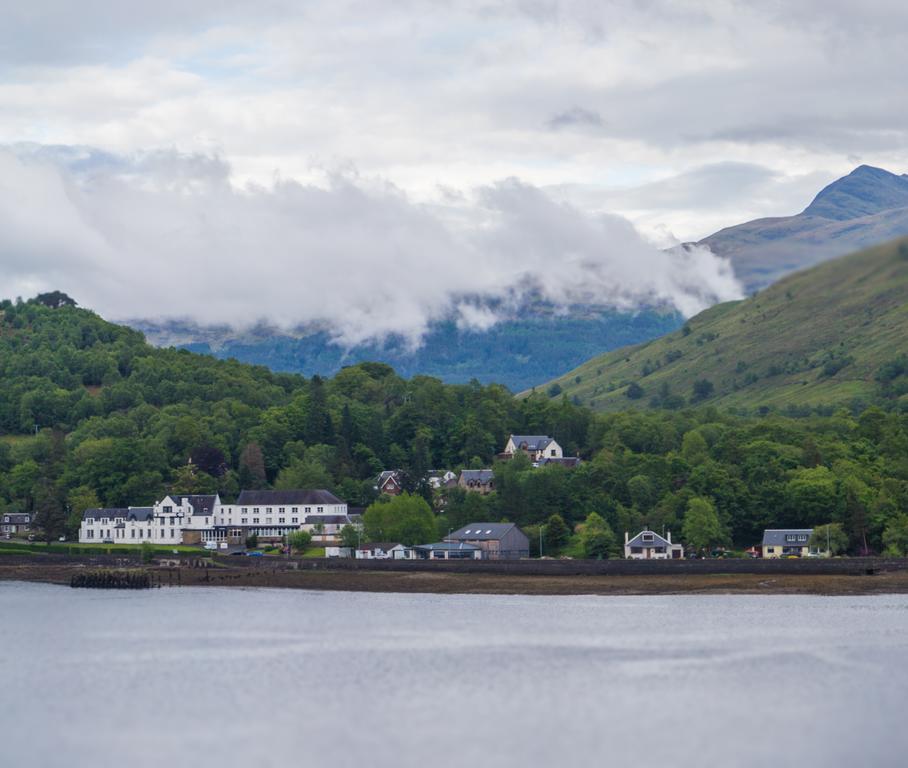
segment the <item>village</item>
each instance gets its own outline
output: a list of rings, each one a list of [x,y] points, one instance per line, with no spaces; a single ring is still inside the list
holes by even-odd
[[[397,541],[364,540],[363,508],[352,507],[324,488],[290,490],[242,490],[234,503],[224,503],[217,494],[170,494],[150,505],[119,508],[89,508],[84,511],[78,536],[79,544],[149,544],[157,546],[188,546],[222,553],[261,554],[260,548],[286,548],[290,535],[303,530],[310,536],[312,546],[323,550],[325,558],[349,558],[369,560],[517,560],[531,557],[529,536],[512,522],[474,521],[434,541],[407,544]],[[748,548],[746,556],[768,558],[829,557],[830,549],[812,545],[813,529],[766,529],[761,543]],[[675,560],[704,555],[689,551],[668,531],[643,530],[633,533],[625,530],[621,554],[629,560]],[[511,435],[497,460],[506,461],[521,453],[537,468],[555,463],[570,469],[580,464],[580,458],[565,456],[558,442],[548,435]],[[434,491],[458,487],[468,493],[489,494],[495,490],[494,468],[462,469],[458,475],[449,470],[431,471],[425,479]],[[34,522],[28,513],[10,513],[0,516],[0,534],[6,538],[28,536]],[[385,470],[376,477],[375,489],[379,496],[394,497],[404,493],[405,480],[399,470]],[[724,556],[725,552],[712,552],[711,556]]]

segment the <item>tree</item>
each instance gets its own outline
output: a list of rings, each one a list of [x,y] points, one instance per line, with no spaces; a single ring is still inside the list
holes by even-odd
[[[51,308],[56,309],[66,306],[75,307],[78,303],[66,294],[58,290],[39,294],[33,299],[37,303]]]
[[[258,489],[263,488],[266,482],[266,473],[263,453],[261,448],[256,442],[251,442],[244,447],[239,457],[239,477],[241,486],[248,489]]]
[[[555,556],[559,555],[567,544],[570,537],[570,530],[561,515],[557,514],[553,514],[548,519],[545,525],[544,538],[544,555]]]
[[[809,542],[810,547],[820,551],[828,551],[830,556],[839,554],[843,552],[847,549],[849,542],[849,538],[840,523],[832,523],[815,527]]]
[[[580,542],[580,548],[584,557],[590,559],[605,559],[617,553],[617,541],[614,533],[606,521],[598,513],[592,512],[578,528],[578,535]]]
[[[359,545],[361,533],[357,526],[350,524],[342,526],[339,537],[342,547],[354,549]]]
[[[245,547],[248,549],[254,549],[258,547],[258,538],[257,534],[253,534],[245,538]]]
[[[908,515],[904,514],[898,514],[889,521],[884,531],[882,539],[884,547],[884,553],[888,556],[893,556],[900,557],[908,555]]]
[[[65,509],[59,488],[54,484],[46,480],[39,483],[35,492],[35,524],[42,530],[44,540],[49,543],[64,534],[66,530],[67,520]]]
[[[696,497],[689,500],[682,527],[682,536],[690,548],[696,551],[709,550],[716,546],[723,544],[727,541],[727,536],[722,526],[715,508],[710,500],[700,497]]]
[[[693,430],[684,434],[682,441],[682,448],[681,453],[684,459],[691,465],[696,465],[706,460],[709,456],[709,450],[707,442],[699,430]]]
[[[642,398],[645,394],[645,390],[636,382],[632,382],[625,391],[626,397],[632,400],[637,400]]]
[[[395,497],[382,497],[367,508],[363,517],[364,533],[367,540],[372,541],[399,542],[408,546],[420,543],[428,543],[434,538],[436,531],[435,518],[427,502],[420,496],[404,493]]]
[[[294,551],[300,554],[304,553],[309,547],[312,541],[312,536],[308,531],[302,530],[290,532],[287,537],[288,546]]]
[[[709,379],[699,379],[694,382],[692,388],[692,402],[696,403],[704,400],[710,397],[714,391],[714,385]]]
[[[67,500],[69,508],[66,524],[67,534],[71,536],[77,536],[81,527],[81,523],[85,510],[93,508],[99,508],[101,504],[94,490],[90,486],[82,485],[71,490],[67,496]]]

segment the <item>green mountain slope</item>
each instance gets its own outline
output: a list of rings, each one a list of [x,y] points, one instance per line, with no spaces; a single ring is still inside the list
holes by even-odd
[[[702,402],[752,411],[767,407],[835,406],[859,400],[869,403],[901,398],[905,402],[908,343],[908,239],[901,239],[793,274],[750,299],[717,305],[692,318],[683,329],[653,341],[598,356],[545,387],[552,397],[564,394],[596,409],[612,411],[633,407],[676,407]]]

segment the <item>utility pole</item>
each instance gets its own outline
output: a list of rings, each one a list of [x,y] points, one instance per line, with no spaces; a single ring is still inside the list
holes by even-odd
[[[541,525],[539,528],[539,557],[541,560],[543,553],[543,528]]]

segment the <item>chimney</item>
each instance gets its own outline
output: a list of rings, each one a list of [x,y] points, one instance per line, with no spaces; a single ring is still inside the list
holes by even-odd
[[[625,531],[625,545],[627,545],[629,540],[629,536],[628,531]]]
[[[670,529],[667,533],[667,540],[670,545],[672,542],[671,538],[671,534]]]

